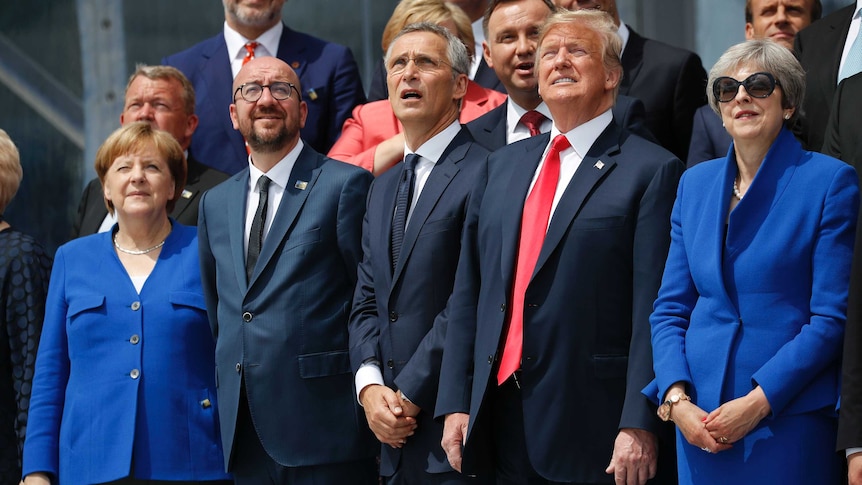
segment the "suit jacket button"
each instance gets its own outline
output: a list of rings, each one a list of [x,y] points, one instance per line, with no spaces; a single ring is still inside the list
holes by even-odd
[[[129,375],[133,379],[138,379],[140,373],[138,369],[132,369]]]
[[[242,315],[242,320],[247,323],[252,321],[253,317],[252,313],[250,312],[244,312]]]
[[[136,334],[135,334],[130,337],[130,343],[134,345],[138,343],[139,343],[140,337]]]
[[[211,402],[209,399],[205,399],[200,402],[201,407],[205,409],[211,407]]]
[[[131,309],[134,311],[138,311],[141,305],[142,304],[138,301],[136,301],[131,304]]]
[[[505,303],[503,304],[501,304],[500,310],[505,313],[506,309],[506,307]]]
[[[390,358],[387,362],[387,367],[391,369],[394,368],[394,361],[391,359]]]
[[[398,319],[398,315],[395,311],[391,311],[389,315],[390,322],[396,322]]]
[[[494,361],[494,357],[493,355],[489,355],[488,358],[488,364],[491,365],[492,365]]]
[[[237,373],[240,373],[242,369],[242,367],[240,363],[236,363],[235,368]]]

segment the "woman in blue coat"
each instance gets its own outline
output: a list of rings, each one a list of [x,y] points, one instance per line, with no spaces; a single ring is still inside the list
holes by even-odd
[[[683,174],[672,214],[672,240],[662,284],[651,318],[655,381],[643,392],[659,403],[659,416],[676,424],[680,484],[776,483],[785,484],[841,483],[841,459],[835,452],[840,362],[858,200],[857,175],[850,166],[821,154],[804,151],[785,125],[794,120],[804,89],[804,73],[791,52],[770,41],[751,41],[729,48],[710,72],[708,96],[734,141],[726,157],[699,164]]]
[[[200,279],[196,231],[167,218],[185,183],[186,168],[183,150],[171,135],[142,122],[129,124],[113,133],[97,152],[96,166],[109,210],[116,212],[117,222],[112,231],[74,240],[58,249],[50,283],[30,405],[30,418],[24,450],[23,472],[26,484],[179,483],[227,479],[218,431],[214,362],[214,343],[207,320]]]

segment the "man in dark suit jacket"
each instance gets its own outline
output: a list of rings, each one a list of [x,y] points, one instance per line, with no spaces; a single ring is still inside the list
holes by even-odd
[[[820,0],[797,0],[789,2],[776,2],[772,0],[747,0],[745,7],[745,36],[747,40],[766,38],[773,40],[789,49],[793,49],[793,42],[798,32],[820,18],[822,7]],[[694,115],[691,140],[687,160],[687,168],[701,162],[725,156],[732,141],[722,123],[720,116],[707,104],[697,109]]]
[[[242,136],[232,128],[228,107],[232,101],[232,82],[246,55],[253,58],[243,45],[253,40],[260,44],[253,51],[255,56],[271,55],[283,60],[298,74],[304,90],[300,95],[308,107],[308,116],[301,132],[303,140],[320,153],[326,153],[338,137],[342,126],[355,106],[366,102],[357,65],[350,50],[343,46],[325,41],[291,29],[281,22],[281,11],[285,0],[276,0],[263,7],[239,5],[237,0],[225,0],[225,31],[184,51],[165,57],[161,63],[178,67],[192,82],[198,95],[197,112],[200,118],[200,125],[191,142],[191,155],[211,166],[230,174],[236,173],[244,168],[243,161],[247,153]],[[229,45],[239,49],[229,51]]]
[[[404,127],[405,159],[412,161],[409,170],[404,162],[378,177],[370,190],[363,227],[363,252],[350,322],[350,347],[357,391],[370,427],[382,444],[380,470],[386,484],[457,484],[465,480],[451,468],[440,445],[443,424],[433,421],[441,356],[445,333],[445,320],[437,319],[451,293],[460,245],[462,224],[473,189],[482,176],[488,151],[476,144],[458,122],[460,101],[466,91],[469,56],[462,42],[443,28],[429,23],[403,30],[394,40],[386,64],[400,66],[400,59],[423,57],[447,60],[436,69],[424,73],[410,66],[387,77],[393,111]],[[410,170],[421,183],[407,183],[412,189],[406,227],[400,231],[393,215],[399,210],[398,193]],[[404,235],[400,250],[393,249],[398,233]],[[403,97],[405,93],[416,93],[420,98]],[[412,160],[420,156],[414,170]]]
[[[484,57],[488,64],[493,67],[509,95],[507,102],[466,125],[474,139],[488,150],[493,151],[508,144],[531,136],[529,127],[524,123],[522,116],[529,111],[540,112],[545,119],[538,130],[543,133],[548,132],[553,124],[547,107],[542,101],[538,93],[538,84],[533,69],[535,64],[536,42],[535,34],[548,16],[557,9],[549,0],[492,0],[483,23],[486,35],[484,46]],[[645,114],[643,103],[639,100],[625,96],[619,96],[613,108],[613,113],[616,120],[631,131],[652,140],[652,136],[644,126]]]
[[[483,197],[471,197],[453,294],[446,309],[448,325],[436,412],[445,418],[443,446],[453,467],[472,474],[492,464],[500,483],[608,483],[607,472],[614,475],[616,483],[642,483],[656,474],[658,456],[669,458],[669,467],[659,466],[660,483],[674,483],[673,451],[659,453],[656,435],[663,428],[655,416],[655,408],[637,394],[652,378],[649,317],[658,289],[669,242],[670,214],[683,164],[668,151],[618,127],[610,111],[622,71],[618,58],[621,46],[611,18],[604,13],[586,10],[553,14],[544,27],[537,58],[539,91],[554,116],[553,131],[505,147],[489,156],[487,182]],[[606,68],[603,59],[615,60]]]
[[[807,150],[820,151],[824,141],[824,134],[838,80],[843,50],[847,42],[853,42],[847,36],[851,21],[859,3],[855,2],[834,12],[799,32],[795,40],[794,47],[797,57],[806,73],[806,89],[801,105],[802,115],[794,131]]]
[[[195,100],[194,89],[186,77],[177,69],[167,66],[151,66],[139,65],[130,77],[125,93],[124,109],[120,116],[121,125],[128,122],[148,121],[158,128],[172,134],[186,152],[198,123],[198,117],[194,114]],[[171,214],[178,222],[187,225],[197,225],[199,195],[227,178],[227,174],[208,167],[187,156],[188,169],[186,185]],[[97,177],[88,183],[82,196],[73,225],[72,239],[110,229],[115,221],[113,215],[109,218],[101,183]]]
[[[198,227],[204,295],[216,346],[216,357],[220,423],[225,460],[239,485],[311,483],[312,477],[320,483],[376,484],[376,448],[352,391],[349,359],[347,321],[361,253],[360,234],[364,201],[373,175],[366,171],[325,157],[303,143],[298,133],[307,113],[298,76],[285,62],[273,57],[260,57],[246,64],[235,79],[236,101],[229,109],[233,123],[249,143],[248,167],[202,197]]]
[[[851,276],[842,370],[842,389],[837,446],[838,451],[846,451],[850,485],[862,485],[862,350],[862,276],[862,225],[857,221],[857,232]],[[858,117],[862,110],[862,72],[841,81],[835,94],[830,117],[826,129],[822,152],[843,160],[856,168],[859,181],[862,187],[862,120]]]

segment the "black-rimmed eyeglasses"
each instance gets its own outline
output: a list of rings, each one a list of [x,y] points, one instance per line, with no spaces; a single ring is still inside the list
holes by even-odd
[[[279,101],[291,98],[291,90],[296,91],[298,96],[301,95],[294,84],[287,82],[274,82],[268,85],[263,85],[256,83],[245,83],[238,87],[234,93],[234,102],[238,92],[244,100],[250,103],[257,102],[262,96],[264,88],[268,88],[272,97]]]
[[[737,95],[739,86],[742,85],[750,96],[757,98],[768,98],[774,91],[776,85],[780,86],[780,82],[774,78],[772,74],[765,72],[758,72],[748,76],[744,81],[739,81],[733,78],[726,76],[716,78],[712,86],[714,96],[720,102],[724,103],[732,101]]]

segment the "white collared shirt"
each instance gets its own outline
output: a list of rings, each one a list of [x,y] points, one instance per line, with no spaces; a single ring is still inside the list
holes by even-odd
[[[507,101],[506,116],[506,139],[508,144],[528,138],[531,136],[528,128],[520,122],[522,116],[528,111],[515,103],[510,97]],[[545,103],[541,102],[534,110],[542,114],[547,118],[542,124],[540,128],[541,133],[546,133],[551,130],[553,123],[551,114]]]
[[[276,56],[280,38],[284,28],[282,22],[279,22],[274,26],[262,34],[256,39],[247,39],[237,32],[228,26],[227,22],[224,22],[223,33],[229,57],[231,61],[232,76],[235,78],[242,66],[242,63],[247,53],[244,45],[253,40],[259,43],[255,50],[255,57]]]
[[[630,32],[625,23],[620,20],[620,24],[618,28],[618,34],[622,40],[622,46],[620,54],[621,59],[628,42],[630,36]]]
[[[440,159],[446,149],[461,129],[460,122],[456,119],[453,123],[424,143],[413,152],[405,144],[404,157],[412,153],[418,154],[421,160],[416,164],[413,196],[405,225],[406,229],[423,188],[436,164]],[[379,362],[369,362],[360,366],[355,375],[355,389],[358,401],[360,392],[369,385],[384,385],[384,382]],[[393,218],[395,208],[393,207]]]
[[[852,46],[860,31],[860,27],[862,27],[862,16],[860,16],[860,8],[862,8],[862,0],[857,0],[854,14],[852,16],[846,39],[842,53],[836,80],[840,77],[841,72],[845,64],[846,59]]]
[[[598,116],[564,134],[572,146],[560,152],[560,173],[549,219],[549,225],[553,218],[554,212],[562,196],[586,154],[601,134],[609,125],[613,119],[612,113],[610,109]],[[534,186],[543,166],[549,150],[555,137],[561,133],[555,125],[550,131],[550,140],[542,155],[541,161],[535,171],[527,196]]]
[[[259,201],[259,192],[257,188],[258,179],[265,174],[271,181],[268,191],[267,208],[267,213],[263,232],[265,241],[289,181],[292,170],[304,145],[301,138],[292,150],[272,168],[268,172],[264,173],[253,164],[249,155],[249,185],[247,189],[245,227],[244,225],[244,254],[247,254],[249,235],[255,214],[257,210]]]

